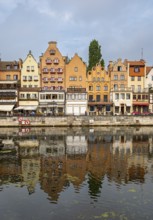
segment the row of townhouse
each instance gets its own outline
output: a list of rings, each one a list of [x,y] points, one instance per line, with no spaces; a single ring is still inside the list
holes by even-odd
[[[118,59],[118,60],[114,62],[110,61],[107,70],[99,64],[92,68],[92,70],[87,72],[86,64],[83,61],[76,53],[71,60],[61,54],[55,41],[50,41],[46,50],[40,57],[38,62],[37,62],[30,50],[25,60],[11,61],[0,61],[0,115],[10,115],[18,113],[28,114],[33,113],[49,115],[101,115],[112,114],[117,115],[130,114],[133,112],[153,112],[153,67],[147,67],[145,60],[131,61]]]

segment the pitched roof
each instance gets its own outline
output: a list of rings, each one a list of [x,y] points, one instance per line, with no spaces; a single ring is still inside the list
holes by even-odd
[[[153,67],[149,66],[147,67],[146,68],[146,74],[147,76]]]
[[[145,61],[143,60],[135,61],[131,61],[127,60],[124,62],[129,63],[130,66],[144,66],[145,65]]]
[[[18,70],[19,68],[19,62],[17,61],[0,61],[0,69],[1,71],[10,70]],[[14,68],[14,66],[17,66],[17,69]],[[7,68],[9,65],[10,68],[9,69]]]

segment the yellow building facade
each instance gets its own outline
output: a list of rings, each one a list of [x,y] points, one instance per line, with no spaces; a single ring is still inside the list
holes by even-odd
[[[21,87],[19,91],[19,107],[15,109],[18,110],[28,111],[30,114],[30,111],[35,110],[37,109],[38,105],[38,92],[40,88],[40,76],[39,71],[38,64],[31,52],[30,50],[26,58],[23,62],[21,72]]]
[[[107,71],[99,64],[96,65],[96,66],[92,68],[92,70],[87,73],[87,83],[88,101],[88,114],[91,115],[100,115],[109,113],[111,111],[111,107],[112,103],[110,101],[110,77]]]
[[[66,66],[65,84],[66,89],[69,88],[86,88],[86,65],[78,55],[79,54],[75,54],[74,56]]]

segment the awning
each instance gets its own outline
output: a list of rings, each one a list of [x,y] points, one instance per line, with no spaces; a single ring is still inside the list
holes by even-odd
[[[20,106],[14,109],[15,110],[36,110],[38,106]]]
[[[8,112],[12,111],[12,110],[14,106],[15,105],[0,105],[0,111],[3,111]]]
[[[139,102],[133,102],[133,105],[144,106],[149,106],[149,103]]]

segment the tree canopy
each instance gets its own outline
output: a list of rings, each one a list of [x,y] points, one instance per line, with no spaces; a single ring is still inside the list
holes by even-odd
[[[100,63],[102,67],[103,65],[103,68],[105,64],[103,58],[102,60],[101,47],[98,42],[98,41],[94,39],[94,40],[91,41],[89,47],[89,58],[88,67],[88,71],[92,69],[92,67],[96,66],[96,64]]]

